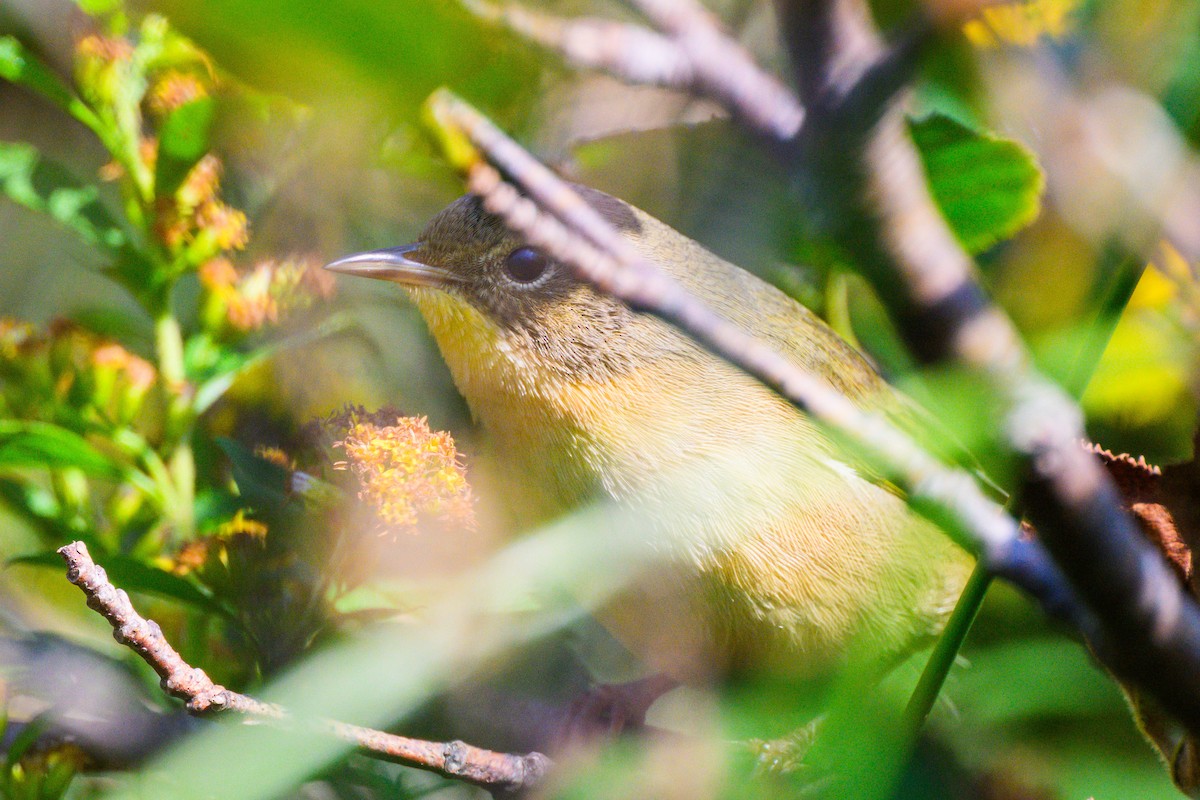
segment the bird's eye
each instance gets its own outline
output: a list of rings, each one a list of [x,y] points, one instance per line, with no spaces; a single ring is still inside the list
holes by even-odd
[[[535,282],[545,274],[550,265],[549,259],[538,250],[528,247],[522,247],[513,251],[506,257],[503,268],[507,276],[517,283],[526,284]]]

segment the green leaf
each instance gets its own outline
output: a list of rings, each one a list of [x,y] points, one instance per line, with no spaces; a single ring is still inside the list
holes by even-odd
[[[0,419],[0,470],[14,468],[21,469],[42,467],[52,469],[77,468],[90,475],[112,477],[118,475],[120,471],[117,465],[78,434],[54,424],[42,422]]]
[[[95,552],[93,557],[105,570],[111,582],[120,589],[151,594],[174,600],[193,607],[225,616],[229,615],[228,610],[189,580],[157,567],[151,566],[131,556],[111,553]],[[6,563],[10,566],[21,565],[65,569],[63,559],[55,550],[12,558]]]
[[[257,511],[268,513],[281,510],[290,500],[288,489],[290,478],[289,470],[256,455],[249,449],[237,442],[227,438],[220,438],[217,443],[232,462],[234,480],[243,499]]]
[[[189,172],[208,150],[209,140],[216,109],[215,101],[210,97],[201,97],[174,109],[164,121],[160,130],[159,147],[156,164],[155,186],[158,197],[169,197],[176,191]]]
[[[1011,236],[1036,218],[1040,210],[1040,198],[1044,185],[1044,177],[1032,153],[1019,143],[974,130],[942,114],[932,114],[910,123],[911,133],[923,160],[933,195],[958,239],[969,252],[976,254]]]
[[[154,333],[153,322],[145,313],[132,312],[125,308],[107,307],[99,305],[79,308],[71,313],[69,318],[82,327],[105,338],[121,342],[127,349],[144,357],[152,358],[154,351]]]
[[[0,78],[21,85],[34,91],[50,100],[68,112],[75,113],[74,107],[79,101],[62,80],[48,67],[29,52],[19,40],[9,34],[0,38]]]
[[[38,716],[29,722],[12,740],[4,754],[4,762],[9,765],[16,764],[36,742],[46,725],[46,717]]]
[[[36,147],[23,143],[0,142],[0,190],[14,202],[32,210],[48,215],[89,242],[114,251],[124,244],[125,236],[101,203],[97,186],[81,182],[66,168],[41,156]]]
[[[82,11],[92,16],[98,16],[115,12],[121,10],[123,5],[122,0],[76,0],[76,3]]]

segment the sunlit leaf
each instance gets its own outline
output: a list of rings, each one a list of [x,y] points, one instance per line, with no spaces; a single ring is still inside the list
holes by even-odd
[[[60,165],[45,158],[31,144],[0,142],[0,190],[13,201],[25,207],[48,215],[89,242],[111,250],[119,249],[125,241],[125,236],[100,202],[98,187],[81,181]]]
[[[0,469],[11,469],[46,468],[52,469],[77,468],[89,474],[100,476],[112,476],[118,473],[117,466],[81,436],[69,430],[49,423],[17,420],[0,420]]]
[[[170,0],[155,6],[168,14],[174,28],[203,43],[218,62],[239,76],[253,75],[255,87],[304,101],[343,94],[346,78],[353,78],[360,97],[379,97],[391,118],[415,118],[421,102],[439,85],[451,85],[466,98],[484,102],[502,125],[511,126],[538,93],[542,54],[517,38],[480,23],[456,3],[404,0],[389,4],[356,0],[340,5],[334,15],[317,5],[278,0],[248,3],[237,0],[209,0],[203,4],[181,0]]]
[[[111,13],[120,10],[123,4],[121,0],[74,0],[81,10],[90,15],[101,15]]]
[[[1036,218],[1039,212],[1044,177],[1031,152],[1019,143],[974,130],[944,115],[934,114],[911,122],[911,132],[923,160],[933,195],[959,240],[974,255],[1009,237]]]

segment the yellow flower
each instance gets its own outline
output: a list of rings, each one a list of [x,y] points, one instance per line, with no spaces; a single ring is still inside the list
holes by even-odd
[[[257,457],[288,470],[295,471],[295,463],[282,449],[275,447],[260,446],[255,448],[254,452]]]
[[[215,536],[220,539],[230,539],[240,536],[245,536],[253,538],[264,538],[268,532],[268,527],[265,523],[245,517],[245,511],[241,509],[235,513],[233,518],[219,527]]]
[[[426,418],[400,416],[387,411],[369,415],[363,408],[351,406],[325,420],[324,427],[334,435],[345,432],[333,445],[344,450],[347,460],[335,463],[335,468],[350,470],[360,482],[359,498],[373,506],[380,519],[392,529],[415,532],[421,519],[427,516],[452,525],[470,526],[474,524],[473,497],[452,438],[448,433],[431,431]]]
[[[1041,37],[1060,38],[1070,30],[1070,16],[1079,5],[1081,0],[1027,0],[1023,2],[1003,3],[984,7],[979,16],[965,24],[963,30],[969,41],[977,47],[985,48],[1008,44],[1028,47],[1034,45]]]

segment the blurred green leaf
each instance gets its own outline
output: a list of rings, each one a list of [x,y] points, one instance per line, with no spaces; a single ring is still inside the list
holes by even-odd
[[[540,91],[544,54],[517,37],[481,23],[458,4],[431,0],[401,0],[387,5],[367,0],[349,0],[340,4],[335,14],[318,4],[274,0],[246,3],[239,0],[166,0],[155,5],[169,16],[173,26],[204,46],[224,67],[241,76],[253,75],[255,87],[309,103],[323,98],[344,97],[345,87],[353,84],[357,98],[378,98],[371,101],[388,119],[414,118],[421,103],[439,85],[453,85],[464,97],[482,103],[498,123],[510,128],[525,120],[525,115]]]
[[[145,357],[153,357],[153,322],[143,313],[132,312],[127,308],[115,308],[96,305],[77,309],[70,314],[70,319],[84,328],[105,338],[117,341],[130,350]]]
[[[0,142],[0,186],[5,195],[18,204],[35,211],[47,214],[89,242],[114,251],[125,243],[125,236],[101,203],[98,186],[83,183],[64,167],[46,159],[31,145],[23,143]]]
[[[290,476],[289,471],[274,463],[257,456],[253,451],[237,442],[227,438],[219,438],[218,444],[232,462],[234,480],[243,499],[256,510],[265,512],[276,511],[283,508],[288,503],[289,497],[288,487]]]
[[[932,114],[910,122],[911,133],[923,160],[933,196],[959,240],[970,253],[977,254],[1006,238],[1034,220],[1040,211],[1040,198],[1044,185],[1044,177],[1031,152],[1019,143],[975,130],[943,114]]]
[[[970,667],[955,672],[949,694],[954,702],[973,723],[990,726],[1008,725],[1055,718],[1082,719],[1124,714],[1124,705],[1117,687],[1089,658],[1086,650],[1077,643],[1064,639],[1046,637],[1011,641],[970,653]]]
[[[4,753],[4,762],[8,765],[15,765],[35,743],[45,727],[45,720],[42,716],[32,720],[21,730],[14,737]]]
[[[111,13],[121,9],[123,4],[121,0],[74,0],[81,10],[90,15],[99,15]]]
[[[230,616],[229,612],[209,595],[187,579],[145,563],[133,557],[121,554],[97,552],[92,555],[105,570],[111,582],[120,589],[152,594],[174,600],[201,610],[217,613],[226,617]],[[55,550],[12,558],[6,564],[44,567],[62,570],[65,566],[62,558]]]
[[[47,468],[52,469],[77,468],[88,474],[100,476],[116,476],[119,472],[118,467],[80,435],[54,424],[42,422],[0,419],[0,469],[11,468],[23,469],[32,468]]]
[[[155,170],[155,180],[156,194],[160,197],[169,197],[174,193],[192,168],[204,155],[207,151],[217,103],[210,97],[201,97],[174,109],[166,118],[160,130],[159,146]]]
[[[61,507],[50,491],[44,487],[22,479],[0,478],[0,502],[21,515],[36,528],[45,542],[56,542],[68,535],[67,530],[60,519]]]
[[[12,36],[2,36],[0,40],[0,78],[21,85],[34,91],[71,113],[76,111],[75,106],[79,101],[58,76],[27,50],[21,42]]]

